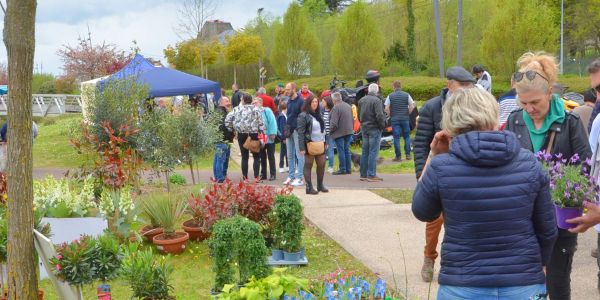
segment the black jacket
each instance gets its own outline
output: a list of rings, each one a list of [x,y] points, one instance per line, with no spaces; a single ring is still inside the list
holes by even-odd
[[[312,129],[312,124],[313,116],[305,112],[301,112],[297,119],[297,125],[296,129],[298,133],[298,144],[300,151],[306,151],[306,144],[312,141],[311,137]],[[323,125],[320,131],[324,133]]]
[[[233,132],[229,131],[225,125],[225,119],[228,113],[226,108],[221,106],[218,106],[215,112],[218,113],[222,114],[220,123],[219,128],[220,133],[221,131],[222,137],[222,142],[229,143],[233,142],[234,134]]]
[[[238,90],[236,91],[234,91],[232,97],[231,96],[232,107],[238,107],[236,106],[240,105],[242,93]]]
[[[368,130],[375,129],[381,130],[385,129],[386,125],[386,116],[383,107],[383,101],[376,96],[372,95],[368,95],[361,98],[358,103],[357,110],[358,114],[358,118],[361,124],[361,131],[364,132]]]
[[[416,134],[413,142],[413,146],[415,167],[415,171],[417,179],[420,178],[422,172],[430,151],[430,145],[436,132],[441,131],[442,107],[446,100],[448,92],[447,88],[442,90],[441,94],[427,101],[419,112],[419,117]]]
[[[568,159],[577,153],[582,161],[590,158],[592,154],[591,150],[584,127],[578,115],[566,111],[565,122],[552,124],[546,137],[542,149],[546,149],[549,141],[549,132],[552,131],[556,132],[553,146],[551,152],[553,154],[563,153],[563,157]],[[505,130],[511,131],[515,133],[523,148],[533,151],[533,147],[529,132],[523,118],[523,110],[519,109],[511,113],[506,123]]]

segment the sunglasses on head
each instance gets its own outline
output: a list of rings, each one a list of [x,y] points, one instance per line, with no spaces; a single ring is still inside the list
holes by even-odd
[[[544,76],[536,71],[532,70],[528,70],[530,71],[522,72],[516,72],[513,74],[513,78],[515,82],[519,82],[525,77],[530,81],[534,80],[536,76],[539,76],[548,82],[548,79]]]

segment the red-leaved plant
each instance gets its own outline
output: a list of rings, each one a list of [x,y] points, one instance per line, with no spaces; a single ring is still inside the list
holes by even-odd
[[[274,200],[277,195],[289,195],[292,191],[291,187],[287,186],[279,190],[271,186],[261,185],[254,181],[244,180],[235,185],[231,180],[227,179],[223,183],[218,183],[213,181],[206,189],[203,197],[201,193],[197,195],[192,194],[188,202],[188,206],[196,225],[202,226],[204,230],[210,231],[213,224],[222,219],[238,214],[258,223],[268,223],[268,215],[271,211],[274,204]]]

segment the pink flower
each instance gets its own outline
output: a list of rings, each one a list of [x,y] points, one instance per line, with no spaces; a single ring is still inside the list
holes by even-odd
[[[60,260],[64,257],[63,256],[59,254],[55,256],[57,257],[56,258],[59,260]]]
[[[60,264],[56,264],[55,268],[56,268],[57,271],[60,271],[62,268]]]

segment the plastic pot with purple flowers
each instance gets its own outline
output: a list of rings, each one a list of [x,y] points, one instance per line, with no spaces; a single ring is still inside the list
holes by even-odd
[[[554,203],[557,225],[560,229],[568,229],[573,228],[577,225],[568,223],[565,221],[583,215],[583,202],[589,202],[597,203],[599,188],[595,183],[596,181],[590,174],[591,164],[591,160],[581,161],[577,154],[568,159],[563,157],[562,154],[552,155],[541,151],[537,156],[542,162],[545,167],[549,171],[551,196]]]

